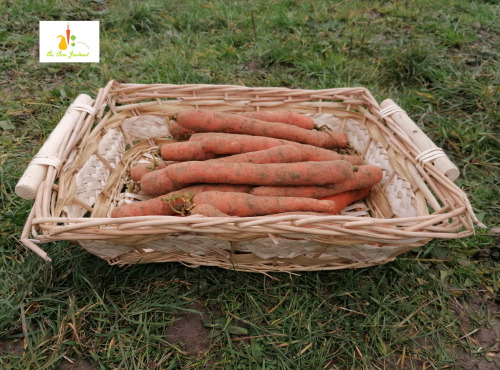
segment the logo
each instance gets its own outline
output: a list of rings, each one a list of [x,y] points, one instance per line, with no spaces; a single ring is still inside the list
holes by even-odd
[[[40,50],[39,61],[42,63],[79,63],[99,62],[99,21],[40,21]]]

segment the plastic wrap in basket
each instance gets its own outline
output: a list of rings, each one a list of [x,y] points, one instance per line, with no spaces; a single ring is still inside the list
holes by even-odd
[[[68,239],[114,265],[161,262],[179,262],[193,267],[203,265],[255,272],[325,270],[363,267],[386,263],[402,253],[425,244],[434,238],[464,238],[474,233],[474,224],[479,224],[464,193],[453,183],[458,171],[446,157],[411,121],[401,109],[392,103],[382,109],[366,88],[342,88],[318,90],[212,85],[123,84],[112,81],[93,100],[84,94],[78,97],[32,162],[16,188],[17,194],[35,201],[21,238],[25,245],[46,259],[50,259],[37,243]],[[313,117],[317,126],[347,133],[350,145],[346,152],[361,155],[367,163],[383,168],[383,178],[364,201],[353,204],[336,215],[315,216],[306,214],[250,217],[150,216],[110,218],[111,209],[121,204],[147,199],[129,180],[130,167],[155,155],[160,145],[171,142],[166,121],[175,113],[192,108],[229,112],[259,111],[285,109]]]

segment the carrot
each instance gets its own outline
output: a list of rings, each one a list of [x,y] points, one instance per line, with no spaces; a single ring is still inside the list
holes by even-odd
[[[201,143],[197,141],[193,142],[182,142],[166,144],[161,147],[161,153],[163,158],[175,159],[179,161],[200,161],[210,159],[221,162],[244,163],[285,163],[298,162],[302,161],[302,157],[301,150],[294,146],[290,145],[285,145],[264,150],[217,158],[214,159],[215,154],[203,150]]]
[[[212,136],[204,139],[201,143],[204,150],[217,154],[237,154],[262,150],[282,145],[292,144],[294,142],[267,137],[237,134],[227,134],[225,135]]]
[[[193,207],[190,212],[190,215],[200,215],[208,217],[228,217],[230,216],[220,211],[214,206],[210,204],[198,204]]]
[[[205,204],[210,204],[214,206],[221,212],[231,216],[237,216],[241,217],[254,216],[285,212],[302,211],[309,211],[325,213],[332,213],[336,208],[336,203],[332,201],[295,197],[261,197],[250,195],[251,194],[211,191],[196,194],[193,199],[194,205]]]
[[[141,180],[141,187],[144,192],[151,195],[158,195],[178,189],[181,184],[204,183],[215,183],[282,186],[301,185],[322,185],[345,181],[353,175],[353,167],[348,161],[340,160],[336,161],[314,162],[282,163],[261,164],[247,163],[226,163],[215,161],[193,161],[178,163],[144,175]]]
[[[292,141],[258,136],[235,134],[225,134],[227,135],[209,136],[202,140],[201,144],[204,150],[210,152],[218,154],[236,154],[263,150],[282,145],[293,145],[299,148],[302,152],[302,161],[323,161],[344,159],[355,165],[359,165],[364,164],[363,159],[358,156],[342,155],[332,150],[317,147],[310,145],[297,143]]]
[[[310,130],[314,129],[315,123],[313,119],[309,117],[291,111],[283,110],[277,110],[273,111],[269,111],[247,112],[242,113],[243,116],[252,118],[268,122],[278,122],[295,125],[296,126],[305,129]]]
[[[371,187],[381,181],[383,174],[382,169],[376,166],[370,165],[363,165],[356,168],[352,177],[344,181],[324,186],[264,186],[256,187],[251,190],[249,194],[261,196],[279,196],[302,197],[308,197],[318,199],[352,190]]]
[[[194,163],[206,163],[215,162],[235,164],[240,163],[258,164],[271,163],[288,163],[299,162],[301,159],[301,152],[296,148],[292,146],[282,146],[266,150],[247,153],[231,156],[218,158],[203,162],[190,161],[183,164]],[[205,182],[203,178],[197,179],[192,176],[189,178],[190,182],[185,182],[181,177],[181,180],[174,180],[165,174],[162,170],[145,173],[140,179],[141,183],[141,189],[147,194],[155,196],[187,186],[192,183]],[[207,167],[207,171],[217,170],[217,168]],[[212,177],[217,175],[212,173]],[[237,182],[239,185],[243,182]],[[200,167],[195,165],[193,167]]]
[[[215,161],[194,161],[175,164],[157,172],[162,172],[175,182],[184,183],[223,183],[257,185],[263,185],[267,184],[278,185],[330,184],[347,180],[353,175],[353,166],[346,161],[339,160],[337,161],[313,162],[283,163],[260,164],[248,163],[227,163]],[[155,174],[153,172],[144,176]]]
[[[167,128],[168,126],[168,131],[173,138],[176,139],[182,140],[183,139],[188,139],[193,133],[193,131],[185,129],[176,122],[172,120],[168,123]]]
[[[206,151],[203,149],[200,142],[179,142],[162,145],[160,149],[161,155],[164,159],[170,160],[181,161],[190,161],[211,159],[216,158],[214,154]]]
[[[281,216],[297,214],[306,214],[314,216],[320,216],[325,213],[332,214],[337,214],[350,204],[362,199],[366,197],[370,192],[371,188],[365,188],[363,189],[353,190],[321,199],[320,200],[296,197],[291,198],[275,197],[257,197],[242,193],[236,195],[230,192],[221,195],[218,191],[211,191],[200,193],[193,198],[193,202],[196,204],[190,212],[193,215],[198,214],[209,217],[246,216],[253,216],[266,215]],[[325,200],[333,202],[335,204],[326,204],[319,202]]]
[[[181,213],[184,205],[188,199],[181,194],[174,197],[174,195],[167,194],[166,196],[150,199],[148,200],[125,204],[118,206],[111,211],[111,218],[129,217],[153,215],[175,215]],[[168,198],[171,201],[167,201]]]
[[[158,196],[164,194],[187,187],[192,185],[192,183],[181,183],[174,181],[165,174],[166,167],[164,169],[152,171],[152,172],[144,174],[141,179],[141,190],[145,192],[146,194],[154,196]]]
[[[149,200],[120,205],[112,210],[111,217],[115,218],[120,217],[128,217],[152,215],[174,215],[186,212],[185,208],[193,207],[191,201],[194,195],[205,191],[236,192],[248,192],[251,186],[240,185],[212,184],[210,185],[197,185],[184,188]]]
[[[177,114],[177,123],[186,129],[198,132],[220,132],[246,134],[284,139],[326,148],[331,148],[346,147],[348,143],[346,134],[340,133],[329,133],[321,131],[313,131],[290,125],[279,122],[267,122],[234,114],[221,113],[203,110],[194,110],[190,111],[182,111]]]
[[[324,200],[333,201],[336,205],[336,209],[331,213],[338,213],[350,204],[362,199],[366,197],[371,191],[371,187],[365,187],[367,188],[358,189],[345,192],[326,197],[320,199]]]
[[[139,163],[135,165],[131,168],[130,175],[131,179],[136,182],[139,182],[143,175],[157,169],[162,169],[166,167],[167,165],[168,164],[163,161],[155,163]]]
[[[367,188],[354,190],[334,195],[329,197],[322,198],[319,200],[329,200],[335,202],[335,208],[329,213],[336,214],[342,211],[346,207],[350,204],[362,199],[366,197],[370,192],[371,188],[369,187]],[[298,214],[302,215],[321,216],[325,214],[316,212],[282,212],[273,214],[271,215],[275,217]]]
[[[274,163],[284,163],[301,162],[303,159],[301,150],[295,146],[291,145],[283,145],[262,150],[244,153],[217,158],[212,160],[213,161],[229,163],[253,163],[257,164]]]

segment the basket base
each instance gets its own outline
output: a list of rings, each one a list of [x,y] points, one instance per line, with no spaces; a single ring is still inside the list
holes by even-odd
[[[91,253],[107,261],[112,265],[124,266],[131,264],[137,264],[167,262],[177,262],[190,267],[213,266],[240,271],[265,273],[272,272],[282,272],[335,270],[347,268],[360,268],[384,264],[394,260],[397,256],[425,243],[421,240],[402,247],[401,245],[388,245],[380,246],[371,244],[343,245],[335,245],[313,240],[294,240],[279,238],[261,238],[248,241],[226,241],[207,236],[184,234],[159,239],[140,246],[118,246],[105,241],[78,242],[81,246]]]

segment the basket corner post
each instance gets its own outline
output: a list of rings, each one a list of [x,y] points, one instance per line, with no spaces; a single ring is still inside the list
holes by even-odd
[[[20,240],[22,244],[30,250],[32,251],[44,260],[48,262],[52,262],[52,260],[44,250],[43,250],[32,241],[29,239],[25,238],[21,238]]]
[[[45,251],[38,246],[29,238],[30,230],[32,227],[35,214],[35,207],[33,207],[29,215],[21,235],[20,242],[27,248],[32,251],[40,257],[46,261],[52,262],[52,260]]]

